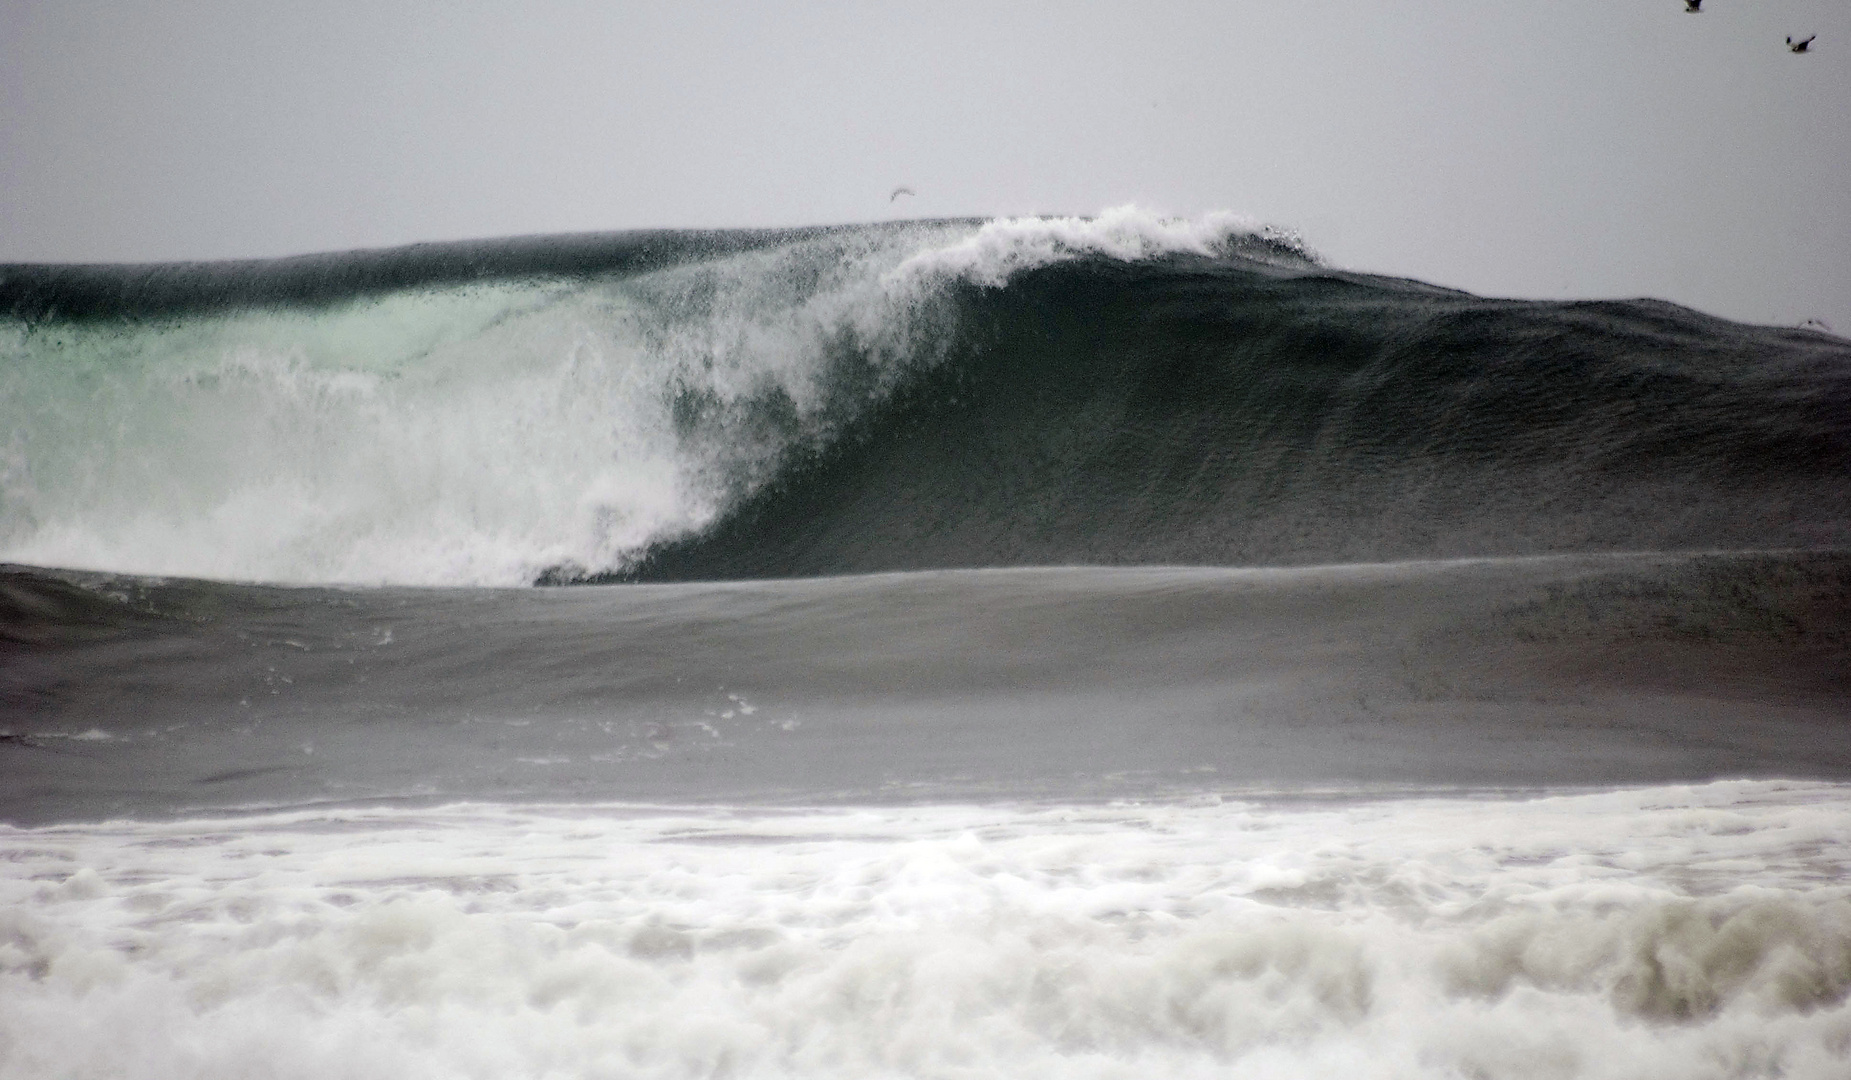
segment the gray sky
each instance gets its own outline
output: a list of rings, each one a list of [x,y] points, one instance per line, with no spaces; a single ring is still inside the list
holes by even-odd
[[[1225,208],[1298,230],[1332,262],[1505,296],[1659,296],[1739,319],[1791,323],[1816,316],[1851,334],[1851,5],[1842,0],[1707,0],[1702,15],[1685,15],[1682,0],[1221,0],[1211,3],[669,3],[138,2],[0,0],[0,261],[155,260],[273,255],[437,239],[637,227],[825,223],[913,216],[1092,211],[1130,201],[1175,214]],[[1814,54],[1793,56],[1782,38],[1817,33]],[[901,182],[919,192],[894,210],[886,197]]]

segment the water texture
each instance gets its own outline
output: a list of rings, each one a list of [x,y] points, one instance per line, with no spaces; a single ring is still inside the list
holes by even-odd
[[[1124,207],[1091,217],[526,238],[214,265],[0,267],[0,1075],[10,1077],[827,1078],[1833,1078],[1851,1072],[1851,343],[1815,330],[1739,325],[1655,300],[1497,300],[1328,266],[1291,235],[1225,214],[1175,220]]]
[[[1844,546],[1851,457],[1851,344],[1811,331],[1741,326],[1658,302],[1507,302],[1328,269],[1290,241],[1229,217],[1176,222],[1125,209],[1096,218],[829,228],[791,233],[654,234],[454,246],[260,264],[139,268],[10,268],[0,273],[0,410],[0,558],[29,564],[280,583],[516,585],[542,580],[686,580],[1018,565],[1112,564],[1285,565],[1582,551]]]

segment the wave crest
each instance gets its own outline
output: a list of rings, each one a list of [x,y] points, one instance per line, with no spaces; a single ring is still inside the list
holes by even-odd
[[[1075,258],[1093,256],[1128,262],[1178,255],[1191,255],[1209,258],[1237,256],[1307,269],[1319,262],[1296,233],[1267,226],[1245,216],[1217,210],[1194,218],[1160,216],[1129,204],[1089,217],[1035,217],[1000,219],[986,223],[973,234],[951,244],[914,255],[889,274],[892,279],[937,275],[959,278],[981,286],[1001,287],[1015,274]]]

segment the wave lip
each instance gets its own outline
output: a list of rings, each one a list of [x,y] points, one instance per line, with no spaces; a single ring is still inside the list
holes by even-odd
[[[198,316],[262,307],[315,311],[406,292],[550,280],[557,281],[648,273],[704,260],[821,238],[849,227],[823,227],[746,230],[647,230],[423,243],[394,248],[310,254],[285,258],[154,264],[0,264],[0,313],[22,321],[147,321]]]

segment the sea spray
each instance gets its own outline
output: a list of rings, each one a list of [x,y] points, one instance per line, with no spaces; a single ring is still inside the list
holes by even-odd
[[[1127,204],[1092,217],[1036,217],[995,219],[956,242],[918,252],[889,273],[890,279],[951,277],[990,288],[1002,287],[1017,273],[1074,259],[1097,257],[1126,262],[1177,256],[1212,258],[1238,256],[1300,270],[1316,268],[1320,262],[1297,234],[1227,212],[1214,212],[1196,217],[1162,217]]]

